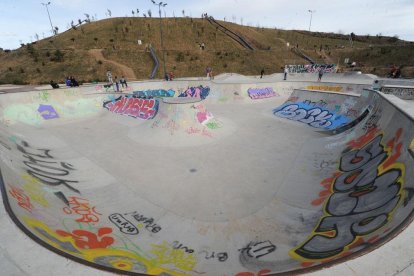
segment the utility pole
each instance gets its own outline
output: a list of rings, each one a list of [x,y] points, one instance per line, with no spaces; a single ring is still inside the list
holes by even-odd
[[[46,7],[47,12],[51,27],[52,33],[54,35],[55,35],[55,31],[51,20],[50,14],[48,9],[48,5],[52,4],[50,3],[52,2],[47,2],[49,3],[44,4],[46,3],[41,3],[42,5]]]
[[[158,6],[159,10],[160,26],[160,35],[161,45],[161,49],[163,56],[163,69],[164,73],[163,77],[167,76],[166,75],[165,54],[165,52],[163,44],[163,40],[162,25],[162,19],[161,10],[161,6],[163,7],[167,6],[167,3],[165,3],[161,2],[157,3],[153,0],[150,1],[155,5]]]
[[[313,13],[317,11],[315,10],[309,10],[307,11],[311,14],[310,18],[309,29],[309,33],[311,29],[312,17]]]

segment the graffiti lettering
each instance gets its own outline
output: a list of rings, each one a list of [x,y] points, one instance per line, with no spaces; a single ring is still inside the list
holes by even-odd
[[[121,232],[125,234],[133,235],[137,235],[139,232],[139,230],[129,221],[120,214],[116,213],[109,216],[109,220],[118,227]]]
[[[152,90],[138,91],[134,91],[133,94],[134,96],[142,98],[149,97],[172,97],[175,95],[175,91],[171,89],[167,90],[160,89],[158,90]]]
[[[23,163],[27,168],[26,172],[38,181],[42,183],[47,185],[56,187],[62,185],[74,192],[79,193],[81,192],[75,188],[70,185],[73,183],[78,183],[78,181],[65,179],[64,177],[69,175],[70,171],[74,170],[73,166],[66,162],[59,162],[52,160],[54,159],[50,154],[50,150],[46,149],[31,149],[28,143],[24,141],[21,141],[21,144],[16,143],[17,148],[22,154],[23,152],[23,157],[27,159],[27,161],[23,161]],[[67,201],[64,196],[63,192],[59,191],[54,194],[60,198],[67,204]]]
[[[100,222],[99,221],[99,216],[102,215],[95,210],[95,206],[91,207],[90,208],[89,201],[85,199],[77,197],[69,197],[68,201],[69,205],[64,207],[63,210],[66,214],[72,214],[73,212],[81,216],[80,218],[76,219],[77,222],[92,223]]]
[[[22,189],[10,185],[11,189],[12,190],[9,190],[10,195],[17,200],[19,206],[26,210],[30,212],[33,210],[34,206],[31,204],[30,199],[25,193]]]
[[[112,112],[137,118],[146,119],[150,119],[154,118],[158,110],[158,106],[159,104],[158,100],[154,99],[143,99],[131,97],[121,96],[114,101],[110,101],[104,102],[103,107],[106,108]]]
[[[240,250],[242,255],[245,255],[245,257],[254,258],[258,259],[275,251],[277,246],[273,245],[270,241],[264,241],[262,242],[251,242],[245,247],[241,249],[238,249]]]
[[[274,115],[292,120],[301,122],[309,125],[316,128],[334,129],[342,125],[347,123],[348,118],[342,115],[334,115],[332,111],[327,110],[323,110],[320,108],[311,106],[305,103],[298,103],[296,104],[288,104],[279,108],[273,110]]]
[[[172,245],[173,249],[180,250],[180,249],[187,253],[192,254],[190,253],[194,253],[194,250],[193,249],[189,249],[187,246],[183,246],[183,244],[182,244],[178,241],[174,241]]]
[[[307,65],[287,65],[290,74],[291,73],[316,73],[323,69],[325,73],[332,73],[336,72],[336,65],[334,64],[309,64]]]
[[[149,231],[150,231],[153,233],[158,233],[162,228],[153,221],[155,221],[154,218],[150,217],[146,217],[134,211],[135,212],[129,213],[124,214],[127,215],[131,215],[135,220],[144,224],[146,229]]]
[[[339,86],[335,86],[317,85],[310,85],[305,88],[308,90],[326,91],[333,92],[341,92],[343,91],[343,87]]]
[[[210,90],[210,88],[208,87],[198,86],[200,87],[191,87],[189,88],[185,91],[181,93],[178,97],[189,97],[205,99],[209,94]]]
[[[391,94],[404,99],[413,99],[414,97],[414,88],[412,87],[386,87],[382,86],[380,91],[385,94]]]
[[[213,259],[218,258],[216,259],[220,262],[225,262],[228,258],[228,254],[226,252],[222,252],[218,253],[214,252],[214,251],[211,253],[206,250],[203,250],[198,253],[200,254],[205,254],[205,259],[210,260],[208,259]]]
[[[272,97],[276,96],[280,96],[275,92],[274,93],[273,88],[270,87],[268,88],[254,89],[252,88],[248,89],[248,94],[251,99],[260,99]]]
[[[374,129],[358,139],[347,143],[351,148],[342,154],[339,166],[339,170],[334,177],[324,180],[323,184],[333,191],[329,197],[324,210],[327,215],[321,219],[310,238],[304,243],[290,253],[291,257],[308,260],[318,260],[332,258],[345,251],[349,250],[358,237],[365,236],[372,233],[387,224],[390,220],[392,213],[403,199],[403,177],[405,169],[404,164],[394,162],[399,157],[402,144],[398,142],[402,132],[401,128],[397,132],[396,137],[384,145],[382,142],[383,138],[382,134],[375,136],[377,130]]]

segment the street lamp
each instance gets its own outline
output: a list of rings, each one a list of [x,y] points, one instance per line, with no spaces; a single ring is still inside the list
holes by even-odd
[[[167,3],[160,2],[158,3],[153,0],[150,1],[155,5],[158,6],[159,10],[160,26],[160,34],[161,44],[161,48],[163,55],[163,63],[164,77],[166,76],[166,72],[165,57],[165,53],[163,43],[162,23],[161,10],[161,6],[163,7],[167,6]]]
[[[43,3],[40,3],[46,7],[50,23],[52,31],[53,36],[55,33],[51,19],[50,14],[48,9],[48,5],[49,5],[52,3],[51,2],[45,3],[47,4]]]
[[[315,10],[309,10],[307,11],[311,14],[309,26],[309,33],[311,29],[312,17],[313,13],[317,11]]]

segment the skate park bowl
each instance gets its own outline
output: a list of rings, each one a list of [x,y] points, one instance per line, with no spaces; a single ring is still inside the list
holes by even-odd
[[[37,243],[33,247],[47,247],[46,258],[56,253],[79,265],[92,267],[91,275],[109,272],[125,275],[224,275],[249,276],[308,273],[358,258],[363,258],[398,235],[409,225],[413,218],[414,173],[413,168],[414,130],[412,116],[381,92],[371,90],[372,77],[364,75],[326,74],[324,82],[316,82],[317,75],[292,77],[286,81],[276,74],[263,79],[223,73],[211,81],[199,78],[163,81],[132,82],[123,92],[115,92],[99,84],[51,90],[42,86],[27,92],[5,92],[0,95],[0,159],[2,199],[7,215],[21,231]],[[20,245],[12,242],[13,234],[2,231],[2,256],[13,256]],[[40,255],[24,257],[41,259]],[[34,275],[29,268],[25,268],[28,274]]]

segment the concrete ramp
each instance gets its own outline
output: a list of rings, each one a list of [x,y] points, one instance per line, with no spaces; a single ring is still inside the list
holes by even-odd
[[[222,275],[251,276],[309,272],[366,254],[396,236],[411,222],[414,208],[414,179],[412,147],[414,132],[412,119],[377,92],[369,90],[360,91],[359,96],[310,91],[295,91],[289,99],[277,91],[278,84],[257,87],[254,83],[232,86],[215,83],[204,100],[190,103],[166,103],[158,99],[139,99],[127,94],[106,93],[93,86],[77,89],[6,94],[0,95],[0,148],[1,190],[7,213],[22,231],[41,245],[65,257],[88,266],[120,274],[137,275]],[[337,135],[315,132],[314,128],[275,116],[275,111],[306,100],[312,105],[332,111],[341,124],[332,120],[331,129],[356,118],[363,108],[370,105],[369,114],[351,128]],[[229,101],[213,101],[215,90]],[[142,84],[131,84],[132,90],[149,89]],[[187,84],[197,88],[204,83],[195,80]],[[157,89],[171,89],[160,81]],[[264,98],[252,99],[250,93]],[[274,96],[266,87],[274,87]],[[321,107],[316,100],[327,103]],[[265,90],[252,92],[251,88]]]

